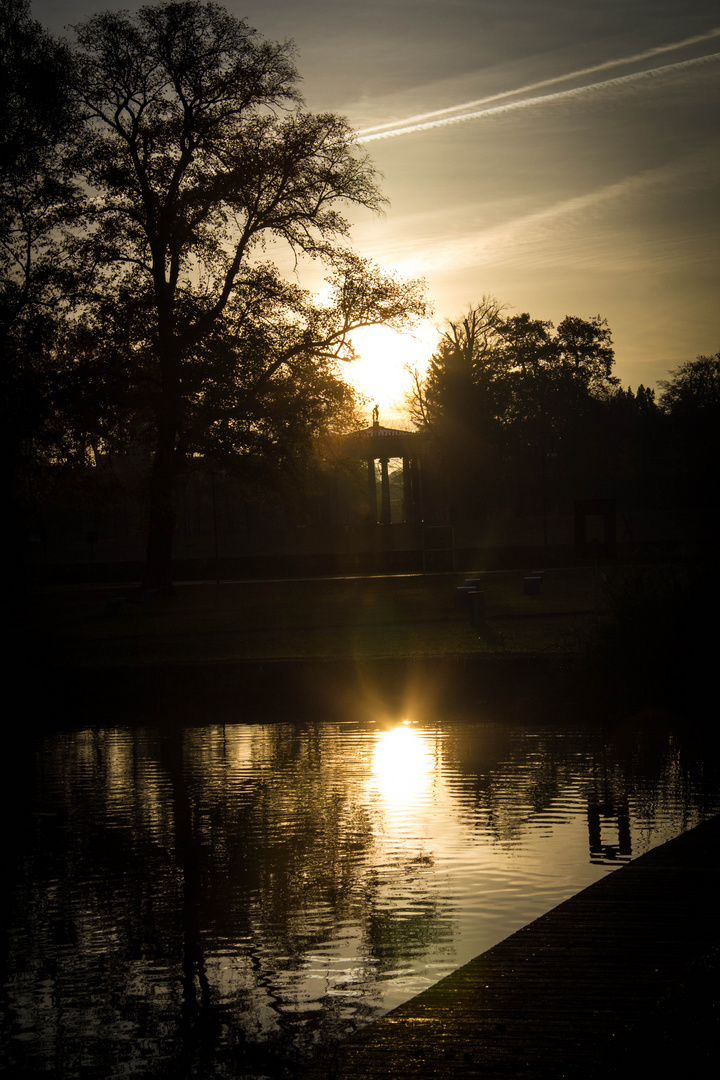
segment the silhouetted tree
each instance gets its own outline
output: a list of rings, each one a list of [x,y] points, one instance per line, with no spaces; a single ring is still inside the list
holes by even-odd
[[[532,437],[533,429],[546,431],[561,428],[591,396],[602,396],[618,385],[618,380],[611,375],[614,356],[610,332],[605,321],[598,316],[587,320],[574,316],[567,316],[554,331],[553,323],[531,319],[527,313],[505,319],[501,331],[501,350],[510,390],[507,419],[517,425],[524,426]]]
[[[486,297],[461,320],[449,322],[424,379],[416,378],[411,406],[414,419],[434,434],[457,514],[470,517],[507,501],[517,503],[538,492],[542,457],[566,439],[568,460],[576,455],[569,447],[581,438],[589,414],[596,403],[614,394],[619,382],[612,374],[614,356],[610,331],[600,315],[587,319],[568,315],[555,330],[551,322],[533,319],[526,313],[504,318],[498,300]]]
[[[717,512],[717,499],[715,495],[718,468],[720,464],[720,351],[713,356],[700,356],[670,372],[670,379],[660,381],[661,391],[659,405],[667,420],[672,498],[679,505],[705,510],[715,519]]]
[[[700,415],[717,417],[720,412],[720,351],[713,356],[700,356],[670,372],[670,378],[659,382],[661,389],[660,405],[666,412],[677,417],[687,415],[694,420]]]
[[[501,349],[502,307],[494,297],[486,296],[460,319],[447,322],[436,351],[430,359],[426,375],[414,374],[414,389],[409,401],[410,415],[418,425],[432,435],[436,452],[435,463],[442,476],[441,486],[449,497],[451,516],[473,516],[485,509],[496,494],[495,486],[499,478],[499,463],[502,457],[502,439],[497,418],[504,412],[507,393],[505,360]],[[426,471],[433,466],[431,462],[426,462]]]
[[[93,282],[86,295],[87,314],[77,330],[87,352],[95,357],[94,376],[108,388],[106,399],[123,405],[106,419],[128,419],[151,446],[150,516],[145,584],[169,588],[176,484],[195,454],[283,453],[311,433],[347,397],[337,386],[335,362],[352,354],[347,335],[358,326],[383,322],[398,326],[424,309],[419,289],[385,277],[337,246],[349,227],[339,208],[344,201],[377,210],[382,204],[371,165],[353,144],[347,122],[332,114],[311,115],[301,110],[291,45],[262,41],[254,30],[216,4],[185,0],[141,8],[134,17],[124,12],[98,14],[77,28],[80,97],[86,125],[82,172],[91,191],[83,232],[77,234],[76,257],[93,268]],[[292,252],[320,259],[330,267],[335,294],[326,308],[286,283],[263,257],[267,242],[283,242]]]
[[[500,349],[500,333],[503,323],[501,306],[492,296],[484,298],[460,320],[447,322],[436,351],[430,359],[426,375],[421,379],[416,371],[414,381],[414,391],[409,402],[411,416],[420,427],[436,424],[447,414],[461,420],[462,414],[466,413],[471,427],[477,423],[477,409],[481,400],[485,402],[484,411],[493,416],[498,410],[493,397],[501,381],[504,370]]]
[[[53,39],[31,16],[28,0],[0,0],[0,187],[0,496],[6,517],[2,533],[6,547],[3,563],[11,590],[21,584],[19,555],[31,491],[37,485],[39,464],[60,455],[65,435],[57,414],[61,375],[58,365],[57,347],[71,274],[60,249],[58,228],[73,204],[75,193],[70,180],[68,141],[76,126],[71,97],[72,63],[67,47]]]
[[[665,477],[667,452],[663,420],[652,390],[641,385],[636,389],[617,387],[605,393],[591,396],[585,405],[572,441],[571,468],[560,462],[569,476],[574,492],[583,495],[613,495],[629,508],[656,507],[667,498]]]
[[[504,351],[508,359],[508,403],[502,421],[506,445],[506,490],[512,500],[536,505],[548,466],[553,469],[554,482],[545,491],[545,499],[564,492],[567,499],[588,492],[579,466],[588,460],[589,434],[600,403],[612,396],[620,382],[611,374],[614,356],[610,331],[601,316],[585,319],[568,315],[555,329],[552,323],[531,319],[527,313],[506,319],[502,332]]]

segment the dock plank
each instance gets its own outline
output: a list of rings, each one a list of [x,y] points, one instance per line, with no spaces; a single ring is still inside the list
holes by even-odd
[[[303,1073],[307,1080],[437,1080],[478,1076],[488,1080],[620,1077],[641,1069],[660,1068],[659,1076],[681,1069],[686,1080],[715,1074],[720,1026],[720,817],[716,817],[609,874],[352,1037]]]

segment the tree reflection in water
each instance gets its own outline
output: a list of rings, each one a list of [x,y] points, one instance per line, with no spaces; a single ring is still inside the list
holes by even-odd
[[[720,808],[720,786],[701,757],[672,735],[627,728],[611,740],[597,731],[450,721],[442,723],[338,723],[208,726],[172,731],[112,728],[53,733],[37,741],[8,871],[14,889],[5,960],[0,1064],[7,1075],[27,1077],[45,1070],[60,1076],[240,1076],[258,1071],[280,1077],[318,1043],[327,1045],[430,983],[629,857],[681,831]]]

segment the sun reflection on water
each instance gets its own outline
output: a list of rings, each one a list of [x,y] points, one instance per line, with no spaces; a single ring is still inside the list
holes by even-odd
[[[638,727],[610,740],[605,729],[449,718],[439,721],[420,696],[405,720],[371,700],[363,722],[201,724],[164,730],[138,727],[52,731],[28,745],[21,776],[31,781],[33,813],[19,813],[13,850],[4,991],[11,1023],[0,1024],[0,1054],[7,1076],[51,1075],[56,1061],[85,1059],[92,1074],[120,1077],[121,1066],[153,1076],[186,1073],[186,996],[194,993],[199,1021],[192,1065],[212,1054],[221,1075],[237,1075],[239,1048],[246,1076],[296,1070],[298,1056],[333,1045],[368,1021],[406,1000],[608,872],[609,867],[671,837],[720,809],[717,770],[675,735]],[[95,1038],[100,1016],[104,1039]]]
[[[375,788],[386,805],[401,807],[413,802],[424,795],[430,787],[435,765],[433,757],[429,751],[427,739],[422,732],[415,730],[407,723],[379,733],[373,752],[372,767]]]

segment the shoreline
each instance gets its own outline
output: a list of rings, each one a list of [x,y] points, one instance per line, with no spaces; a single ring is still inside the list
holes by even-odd
[[[481,1077],[485,1080],[556,1080],[574,1078],[589,1080],[659,1070],[659,1074],[709,1075],[715,1062],[720,1022],[717,988],[720,948],[716,898],[720,880],[720,816],[716,816],[642,855],[588,887],[343,1042],[300,1073],[304,1080],[420,1080]]]

